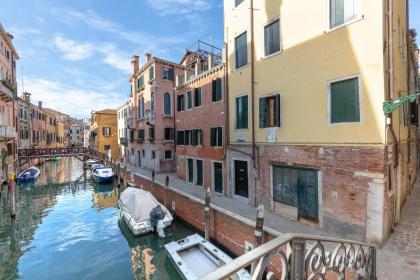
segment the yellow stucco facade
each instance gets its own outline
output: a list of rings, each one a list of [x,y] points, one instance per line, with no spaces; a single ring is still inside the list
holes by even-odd
[[[331,0],[292,0],[238,1],[224,0],[225,26],[224,30],[228,85],[228,160],[230,195],[235,198],[239,186],[250,204],[264,204],[273,212],[299,220],[302,205],[288,205],[276,199],[274,193],[280,190],[285,191],[284,186],[275,184],[274,180],[290,180],[287,176],[273,175],[274,166],[279,166],[291,172],[301,169],[316,171],[316,183],[317,193],[311,199],[318,204],[313,207],[312,220],[316,226],[338,234],[353,231],[348,237],[381,243],[386,239],[393,223],[398,222],[400,210],[407,197],[415,175],[416,139],[410,136],[411,124],[408,104],[388,116],[383,113],[383,101],[408,95],[408,67],[409,59],[407,37],[408,30],[406,1],[380,1],[346,0],[344,10],[351,8],[352,16],[344,19],[342,24],[333,25],[331,5],[338,2]],[[349,79],[356,79],[358,92],[358,121],[332,122],[331,86]],[[260,98],[279,95],[278,111],[280,124],[261,129]],[[248,96],[248,126],[237,128],[238,109],[237,98]],[[268,42],[278,35],[266,29],[275,22],[279,24],[279,50],[266,55]],[[237,66],[238,61],[245,60],[238,49],[246,32],[246,64]],[[245,192],[235,176],[249,183]],[[392,23],[392,33],[388,32],[388,25]],[[349,12],[343,11],[346,18]]]
[[[106,109],[101,111],[94,112],[92,113],[90,129],[90,148],[94,149],[108,156],[108,150],[111,149],[112,158],[114,159],[118,158],[118,139],[117,116],[117,110]]]

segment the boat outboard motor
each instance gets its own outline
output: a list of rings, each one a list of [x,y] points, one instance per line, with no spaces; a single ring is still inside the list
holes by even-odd
[[[150,215],[150,223],[153,228],[158,232],[159,237],[163,238],[165,237],[163,220],[165,216],[165,214],[160,205],[158,205],[151,210]]]

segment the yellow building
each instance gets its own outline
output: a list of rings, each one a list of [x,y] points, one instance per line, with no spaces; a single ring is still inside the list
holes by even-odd
[[[118,156],[118,141],[117,118],[117,111],[112,109],[106,109],[101,111],[92,112],[90,128],[90,139],[89,143],[91,148],[107,155],[108,155],[110,149],[111,150],[112,158],[117,160]]]
[[[274,213],[304,222],[344,237],[381,243],[386,239],[393,224],[398,221],[400,210],[415,177],[415,145],[410,145],[410,116],[408,104],[398,109],[388,119],[381,108],[384,101],[408,95],[407,82],[407,60],[411,60],[407,45],[408,26],[406,1],[320,0],[267,0],[263,1],[243,0],[224,0],[226,53],[228,80],[228,142],[229,195],[235,199],[244,200],[253,205],[263,204]]]

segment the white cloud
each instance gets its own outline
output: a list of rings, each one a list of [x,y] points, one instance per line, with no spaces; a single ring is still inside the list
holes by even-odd
[[[64,58],[71,61],[84,60],[91,57],[95,49],[95,45],[88,43],[82,43],[78,42],[65,38],[60,34],[57,34],[54,39],[54,43],[57,48],[64,54]]]
[[[178,15],[183,16],[189,18],[187,19],[198,18],[197,13],[201,13],[210,10],[212,6],[211,1],[205,0],[146,0],[146,3],[151,7],[158,12],[163,16],[172,15]]]
[[[62,52],[64,59],[74,61],[85,60],[93,57],[97,55],[100,61],[117,69],[125,73],[130,73],[130,54],[125,53],[119,50],[115,45],[108,43],[102,43],[80,42],[69,39],[60,34],[57,34],[54,39],[54,43],[58,50]]]
[[[120,93],[101,90],[100,88],[96,90],[86,89],[78,87],[69,86],[56,81],[31,77],[27,77],[25,80],[25,90],[32,93],[33,102],[42,101],[44,107],[52,108],[59,111],[69,114],[75,117],[88,117],[92,110],[110,109],[115,108],[120,105],[123,101]]]

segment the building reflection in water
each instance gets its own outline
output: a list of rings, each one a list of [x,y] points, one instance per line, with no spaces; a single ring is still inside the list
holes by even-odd
[[[113,208],[117,207],[118,203],[119,193],[118,188],[113,188],[115,187],[111,184],[106,184],[102,185],[98,185],[94,186],[93,199],[93,203],[95,206],[97,210],[99,210],[107,208]]]

